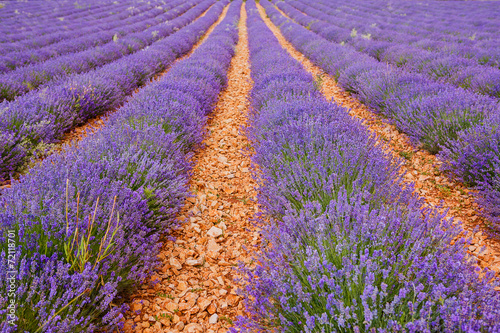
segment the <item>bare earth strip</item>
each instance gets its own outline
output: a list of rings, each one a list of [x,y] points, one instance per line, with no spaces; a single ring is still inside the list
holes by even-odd
[[[173,235],[177,240],[166,239],[161,253],[162,267],[152,278],[150,284],[144,284],[131,303],[131,309],[126,318],[127,332],[226,332],[236,315],[243,315],[243,305],[236,294],[235,267],[240,261],[251,264],[251,255],[244,250],[258,244],[259,234],[250,221],[257,212],[255,184],[250,172],[250,156],[245,151],[250,143],[240,130],[247,123],[248,103],[247,97],[251,88],[246,23],[246,13],[243,5],[239,27],[239,39],[228,75],[228,87],[219,97],[218,103],[209,123],[209,135],[204,141],[205,147],[194,155],[195,166],[191,182],[191,190],[197,197],[188,199],[179,219],[186,221]]]
[[[267,17],[264,8],[258,5],[260,13],[265,22],[279,40],[280,44],[314,76],[320,84],[322,92],[327,99],[350,109],[350,115],[361,120],[368,130],[376,136],[379,142],[386,151],[399,158],[405,157],[405,162],[401,169],[407,182],[414,182],[416,191],[426,202],[430,207],[437,207],[443,210],[449,210],[448,216],[463,222],[464,229],[474,231],[468,251],[478,259],[479,267],[488,267],[498,273],[500,272],[500,247],[498,241],[487,237],[484,229],[486,222],[477,212],[478,208],[469,189],[462,184],[449,179],[439,171],[440,163],[435,156],[424,150],[414,148],[405,134],[399,132],[396,127],[384,121],[382,117],[376,114],[338,86],[334,79],[296,50],[283,36],[279,30]],[[280,11],[287,18],[286,14]]]
[[[75,145],[86,136],[94,134],[105,125],[111,115],[120,110],[121,107],[108,111],[103,114],[90,119],[81,125],[73,128],[65,134],[58,143],[54,144],[49,151],[42,152],[42,156],[38,159],[30,163],[26,168],[29,170],[45,158],[55,153],[63,153],[66,148]],[[225,16],[229,6],[226,6],[218,20],[209,28],[205,34],[193,47],[187,54],[177,59],[167,68],[162,72],[154,76],[150,81],[151,82],[159,80],[164,75],[169,72],[170,68],[178,62],[190,56],[199,46],[203,41]],[[0,182],[0,190],[4,188],[10,188],[11,184],[10,179],[4,183]],[[132,95],[127,98],[131,99],[134,98],[134,95],[149,84],[148,83],[136,89]],[[205,15],[212,6],[211,6],[193,21],[194,22]]]

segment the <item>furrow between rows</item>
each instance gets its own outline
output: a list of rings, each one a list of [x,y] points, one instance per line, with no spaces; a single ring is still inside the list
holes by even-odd
[[[203,142],[204,146],[193,156],[194,166],[189,189],[195,196],[188,199],[178,218],[185,223],[172,234],[173,238],[166,237],[160,256],[162,262],[160,268],[133,298],[126,322],[127,332],[226,332],[237,315],[243,315],[243,305],[236,291],[239,286],[234,268],[241,262],[248,267],[252,265],[248,250],[259,243],[259,234],[251,222],[258,209],[256,201],[256,184],[250,174],[250,144],[245,134],[249,108],[248,95],[251,88],[245,6],[242,6],[239,26],[239,40],[228,73],[228,86],[219,96],[217,104],[207,126],[207,135]]]

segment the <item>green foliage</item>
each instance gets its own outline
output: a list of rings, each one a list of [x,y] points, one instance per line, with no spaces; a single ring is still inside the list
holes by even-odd
[[[410,161],[412,158],[414,154],[413,152],[400,151],[399,154],[401,157],[405,158],[405,159]]]

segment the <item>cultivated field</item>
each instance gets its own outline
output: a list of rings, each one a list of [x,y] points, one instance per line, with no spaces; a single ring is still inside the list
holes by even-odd
[[[500,1],[324,0],[49,0],[45,1],[0,1],[0,332],[370,332],[500,332]]]

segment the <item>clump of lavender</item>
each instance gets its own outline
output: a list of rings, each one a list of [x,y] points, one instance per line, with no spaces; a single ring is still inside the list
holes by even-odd
[[[380,209],[370,209],[361,196],[349,197],[345,191],[340,191],[336,200],[332,200],[325,211],[319,204],[310,204],[298,213],[288,213],[279,220],[273,219],[263,235],[268,243],[256,269],[247,273],[248,287],[244,290],[252,316],[239,321],[243,331],[254,332],[274,329],[287,332],[369,332],[373,330],[385,332],[404,331],[414,332],[431,331],[454,332],[494,331],[498,329],[498,296],[493,285],[487,284],[493,276],[491,272],[479,280],[477,269],[469,263],[461,241],[450,247],[449,243],[459,231],[449,222],[443,223],[442,216],[422,215],[413,202],[408,208],[396,204],[388,205]]]
[[[443,169],[467,184],[476,188],[478,192],[477,199],[482,207],[484,208],[483,212],[489,219],[492,223],[493,230],[497,233],[500,225],[500,133],[499,129],[500,115],[496,114],[491,116],[482,123],[462,132],[458,135],[457,139],[452,142],[450,149],[445,149],[441,154],[444,160],[448,162],[443,165]]]

